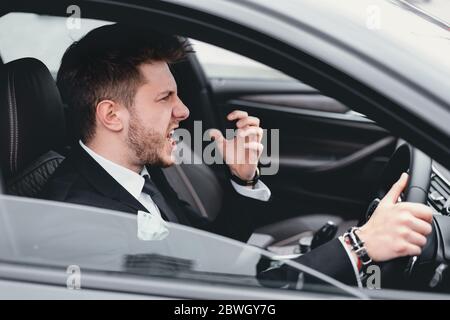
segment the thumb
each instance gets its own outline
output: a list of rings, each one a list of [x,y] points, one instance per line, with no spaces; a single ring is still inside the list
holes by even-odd
[[[408,180],[408,174],[406,173],[402,173],[402,174],[398,181],[393,185],[389,191],[385,196],[383,200],[393,204],[397,203],[398,199],[405,188],[406,188]]]

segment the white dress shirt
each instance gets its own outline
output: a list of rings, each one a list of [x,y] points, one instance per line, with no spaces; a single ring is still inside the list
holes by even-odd
[[[92,150],[83,143],[84,142],[79,141],[82,148],[109,174],[127,191],[135,198],[151,213],[161,217],[161,213],[156,205],[148,194],[141,192],[145,183],[144,175],[149,175],[145,165],[139,174],[129,169],[115,163],[103,157]]]

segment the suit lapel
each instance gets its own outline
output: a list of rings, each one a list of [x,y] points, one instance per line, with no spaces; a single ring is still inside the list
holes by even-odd
[[[149,211],[134,197],[124,188],[105,170],[77,143],[73,148],[72,151],[75,160],[74,163],[82,176],[100,193],[106,197],[111,198],[124,204],[134,211],[135,213],[140,210],[147,212]]]
[[[146,208],[124,188],[105,170],[77,143],[72,149],[72,153],[75,166],[83,177],[87,180],[89,184],[105,197],[116,200],[130,208],[130,212],[137,213],[138,210],[149,212]],[[177,217],[180,223],[184,225],[192,225],[186,216],[186,213],[180,205],[180,201],[176,193],[165,178],[161,168],[147,166],[147,169],[152,179],[165,199],[170,208],[164,206],[159,208],[163,213],[170,209]]]

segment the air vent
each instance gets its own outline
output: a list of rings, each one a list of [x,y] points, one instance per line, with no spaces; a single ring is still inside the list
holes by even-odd
[[[449,214],[448,209],[450,194],[450,188],[443,179],[434,173],[433,173],[431,178],[430,191],[429,189],[428,200],[429,202],[437,211],[447,215]]]

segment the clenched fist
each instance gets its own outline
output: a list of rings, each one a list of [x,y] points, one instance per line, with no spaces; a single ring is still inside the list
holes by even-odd
[[[236,125],[237,129],[235,138],[231,139],[225,139],[220,131],[216,129],[211,129],[210,134],[213,139],[217,142],[219,150],[229,168],[233,174],[244,180],[250,180],[254,177],[259,159],[263,150],[263,146],[261,142],[263,135],[263,130],[260,126],[260,121],[257,117],[250,116],[244,111],[236,110],[228,114],[227,118],[229,121],[233,121],[237,120]]]

